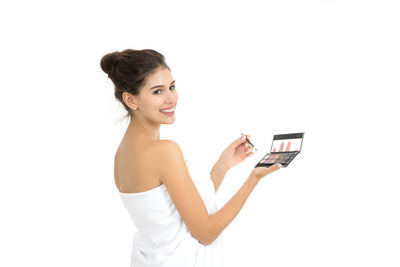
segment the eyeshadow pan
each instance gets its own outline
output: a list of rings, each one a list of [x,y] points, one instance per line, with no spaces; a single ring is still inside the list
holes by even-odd
[[[272,154],[269,154],[265,155],[259,163],[261,164],[272,165],[276,163],[285,163],[283,164],[289,163],[296,154],[297,153],[276,153]]]

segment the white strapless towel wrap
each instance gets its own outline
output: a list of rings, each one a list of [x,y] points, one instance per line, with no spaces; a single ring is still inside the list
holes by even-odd
[[[223,266],[223,262],[221,242],[221,237],[218,237],[210,246],[205,246],[200,243],[192,236],[181,218],[170,197],[165,186],[162,185],[148,191],[137,193],[119,193],[122,200],[137,230],[133,238],[131,257],[131,267],[218,267]],[[210,178],[210,174],[201,169],[198,164],[186,162],[191,177],[204,202],[209,214],[214,214],[217,210],[214,186]]]

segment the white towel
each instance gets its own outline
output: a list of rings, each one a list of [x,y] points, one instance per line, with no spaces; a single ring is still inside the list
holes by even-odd
[[[137,229],[133,239],[131,257],[131,267],[187,267],[191,266],[196,267],[218,267],[223,266],[223,261],[221,243],[221,237],[217,238],[211,245],[205,246],[198,242],[191,234],[182,220],[171,199],[165,186],[163,185],[145,192],[135,193],[120,193],[120,196],[133,222]],[[192,179],[204,202],[209,214],[214,214],[217,210],[214,186],[210,178],[209,172],[205,171],[198,165],[194,163],[185,161]]]

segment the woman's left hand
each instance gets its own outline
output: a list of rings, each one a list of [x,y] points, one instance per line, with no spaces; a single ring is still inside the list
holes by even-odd
[[[219,163],[226,167],[228,169],[229,169],[237,165],[245,160],[245,159],[254,154],[252,146],[246,141],[245,136],[250,140],[250,136],[248,135],[242,135],[244,136],[240,137],[234,141],[224,150],[219,159]]]

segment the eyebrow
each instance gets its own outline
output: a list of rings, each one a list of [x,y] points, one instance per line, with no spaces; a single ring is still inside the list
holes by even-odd
[[[157,85],[155,86],[154,86],[148,90],[150,90],[156,88],[163,87],[163,85]],[[171,82],[171,85],[176,82],[175,81],[175,80]]]

